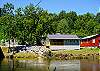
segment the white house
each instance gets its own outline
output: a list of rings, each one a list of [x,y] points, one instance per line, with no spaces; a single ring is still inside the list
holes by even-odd
[[[50,36],[50,33],[47,37],[46,42],[46,46],[52,50],[57,50],[64,49],[69,50],[80,49],[80,38],[76,35],[62,34],[58,33],[56,34],[51,34]]]

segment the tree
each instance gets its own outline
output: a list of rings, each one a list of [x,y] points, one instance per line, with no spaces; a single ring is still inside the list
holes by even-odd
[[[11,30],[15,28],[13,27],[12,26],[14,22],[14,15],[13,17],[14,13],[13,15],[14,6],[10,3],[4,4],[4,7],[2,9],[2,15],[5,15],[0,17],[3,19],[1,20],[2,24],[1,23],[2,27],[5,27],[3,28],[4,32],[3,32],[6,37],[9,37],[7,38],[9,41],[9,49],[10,47],[10,39],[12,39],[12,36],[15,34],[12,32],[16,32],[13,30],[13,31]]]
[[[11,39],[12,40],[16,39],[18,43],[18,44],[27,45],[25,44],[34,45],[42,45],[42,43],[41,41],[46,39],[47,35],[50,34],[60,33],[65,34],[74,34],[78,35],[82,37],[98,33],[100,32],[100,15],[98,12],[96,16],[94,14],[88,13],[81,15],[77,15],[77,13],[73,11],[71,11],[67,13],[63,10],[58,14],[54,13],[50,13],[42,8],[36,5],[35,7],[33,4],[28,5],[24,8],[17,8],[15,11],[14,6],[14,5],[10,3],[6,3],[8,4],[4,4],[3,8],[1,8],[0,25],[0,36],[1,34],[0,40],[5,39],[5,40],[9,40],[9,44]]]
[[[70,30],[69,31],[69,26],[67,20],[66,19],[62,19],[58,24],[57,29],[57,33],[68,34]]]
[[[59,16],[59,20],[64,19],[66,16],[66,11],[63,10],[59,13],[58,18]]]
[[[95,20],[99,23],[100,23],[100,13],[97,13],[96,16]]]
[[[6,3],[6,5],[5,3],[2,9],[3,13],[2,11],[3,15],[8,14],[13,15],[14,5],[10,3]]]

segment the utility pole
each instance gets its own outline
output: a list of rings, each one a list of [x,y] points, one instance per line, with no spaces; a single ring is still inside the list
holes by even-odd
[[[34,6],[37,7],[42,1],[41,0]]]

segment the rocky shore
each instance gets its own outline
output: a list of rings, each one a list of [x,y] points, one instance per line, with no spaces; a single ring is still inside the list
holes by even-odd
[[[100,49],[98,48],[91,48],[93,49],[89,48],[82,48],[84,49],[76,50],[62,50],[56,51],[52,51],[52,55],[54,55],[52,57],[56,59],[100,59]]]
[[[42,55],[40,56],[42,57],[47,58],[58,59],[60,60],[65,59],[63,60],[72,59],[100,59],[100,49],[98,48],[82,48],[84,49],[76,50],[64,50],[52,51],[50,50]],[[17,52],[19,53],[14,53],[13,56],[13,58],[33,58],[31,59],[35,58],[38,58],[40,55],[33,52]],[[3,53],[5,58],[8,58],[10,55],[10,53],[8,53],[8,48],[4,47],[1,47],[1,49]]]

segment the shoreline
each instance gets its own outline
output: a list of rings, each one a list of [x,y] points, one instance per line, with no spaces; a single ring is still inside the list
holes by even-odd
[[[100,61],[100,49],[98,48],[91,48],[93,49],[89,48],[82,48],[84,49],[76,50],[61,50],[55,51],[51,51],[53,56],[53,58],[60,59],[99,59]]]
[[[32,59],[40,57],[45,58],[55,59],[59,60],[63,59],[61,60],[65,59],[63,60],[72,59],[99,59],[100,61],[100,49],[98,48],[82,48],[84,49],[76,50],[63,50],[53,51],[49,50],[50,52],[51,53],[48,52],[44,53],[41,57],[40,55],[33,52],[23,52],[15,53],[12,58],[32,58]],[[2,50],[5,57],[5,58],[9,58],[10,56],[8,52],[7,53],[8,48],[2,47],[1,48]]]

